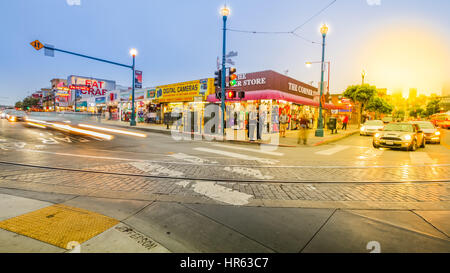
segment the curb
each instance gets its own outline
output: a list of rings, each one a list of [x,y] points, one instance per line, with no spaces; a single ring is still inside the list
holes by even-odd
[[[356,131],[344,134],[344,135],[339,136],[329,139],[321,141],[320,141],[312,145],[313,146],[318,146],[322,145],[327,144],[338,141],[345,138],[353,135],[358,133],[358,130],[356,130]]]
[[[169,130],[162,130],[150,128],[136,127],[127,126],[123,125],[118,125],[106,123],[101,123],[101,124],[109,126],[122,128],[126,129],[130,129],[144,131],[154,133],[158,133],[166,135],[171,135],[173,131]],[[228,139],[221,140],[213,139],[213,141],[220,142],[229,142],[243,144],[256,145],[254,144],[263,145],[273,146],[284,147],[298,147],[294,145],[280,144],[275,144],[259,142],[255,142],[243,140],[226,140]],[[192,135],[201,136],[203,137],[208,135],[192,133],[180,132],[181,134],[188,135]]]

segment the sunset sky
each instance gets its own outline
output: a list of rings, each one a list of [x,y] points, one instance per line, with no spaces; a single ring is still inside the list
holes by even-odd
[[[63,49],[129,64],[131,59],[128,53],[133,46],[138,49],[137,68],[143,71],[143,84],[147,87],[209,77],[213,77],[217,58],[221,54],[222,38],[221,33],[222,21],[218,11],[225,1],[199,0],[182,1],[178,0],[44,0],[40,1],[16,0],[12,1],[0,1],[0,8],[3,12],[0,22],[0,28],[3,36],[0,45],[0,104],[12,104],[32,92],[48,86],[51,78],[66,78],[70,75],[89,76],[113,80],[122,85],[130,85],[131,72],[126,69],[59,53],[53,58],[43,56],[43,51],[37,52],[28,44],[36,39]],[[306,39],[298,38],[289,34],[256,34],[229,32],[227,43],[228,51],[239,51],[239,56],[235,60],[238,72],[251,72],[271,69],[283,74],[287,69],[289,76],[308,83],[320,81],[320,65],[305,67],[305,61],[318,61],[321,57],[321,46],[308,41],[321,42],[319,28],[322,22],[329,24],[330,31],[327,37],[326,59],[331,61],[331,93],[342,93],[348,85],[361,83],[361,70],[367,71],[366,82],[390,90],[401,88],[407,94],[409,88],[417,88],[421,94],[440,93],[444,82],[449,80],[450,46],[450,21],[448,15],[450,0],[337,0],[333,5],[295,32]],[[291,31],[329,4],[332,0],[227,0],[232,12],[229,18],[229,29],[261,31]]]

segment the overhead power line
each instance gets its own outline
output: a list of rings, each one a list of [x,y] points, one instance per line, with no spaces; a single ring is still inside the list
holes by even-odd
[[[329,3],[329,4],[312,16],[308,19],[302,24],[295,28],[292,32],[296,32],[297,30],[301,28],[308,23],[313,19],[322,13],[334,4],[337,0],[334,0]]]
[[[305,25],[311,21],[313,19],[322,13],[334,4],[338,0],[333,0],[326,6],[313,15],[300,25],[291,31],[255,31],[249,30],[231,29],[227,29],[228,31],[241,33],[256,34],[289,34],[308,42],[315,44],[321,44],[320,42],[316,42],[302,36],[296,33],[296,31],[300,29]]]

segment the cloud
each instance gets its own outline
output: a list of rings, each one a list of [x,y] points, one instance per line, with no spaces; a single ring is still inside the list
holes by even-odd
[[[81,4],[81,0],[66,0],[67,4],[71,6],[75,6],[73,5],[80,6]]]
[[[368,5],[373,6],[380,6],[381,4],[381,0],[366,0]]]

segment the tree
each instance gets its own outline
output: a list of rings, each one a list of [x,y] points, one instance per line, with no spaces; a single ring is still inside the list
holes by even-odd
[[[427,116],[431,116],[432,115],[440,112],[440,100],[436,99],[431,101],[427,104],[425,112]]]
[[[393,113],[393,117],[396,121],[400,121],[404,120],[405,115],[405,111],[403,110],[398,110]]]
[[[370,100],[377,94],[377,88],[368,84],[363,84],[365,85],[357,85],[349,86],[346,90],[343,95],[348,98],[350,98],[353,102],[361,104],[360,105],[360,125],[362,122],[362,116],[365,109]]]
[[[391,114],[393,110],[393,106],[386,101],[384,99],[377,96],[374,96],[368,103],[366,107],[366,110],[370,111],[375,112],[376,117],[378,120],[378,114]]]
[[[419,117],[423,117],[425,113],[425,110],[423,108],[417,107],[418,108],[411,109],[409,113],[409,116],[416,118]]]
[[[33,107],[38,106],[39,102],[39,100],[38,98],[28,97],[24,99],[22,105],[23,103],[23,109],[26,110]]]
[[[23,105],[22,101],[19,101],[15,103],[15,108],[17,108],[22,109]]]

